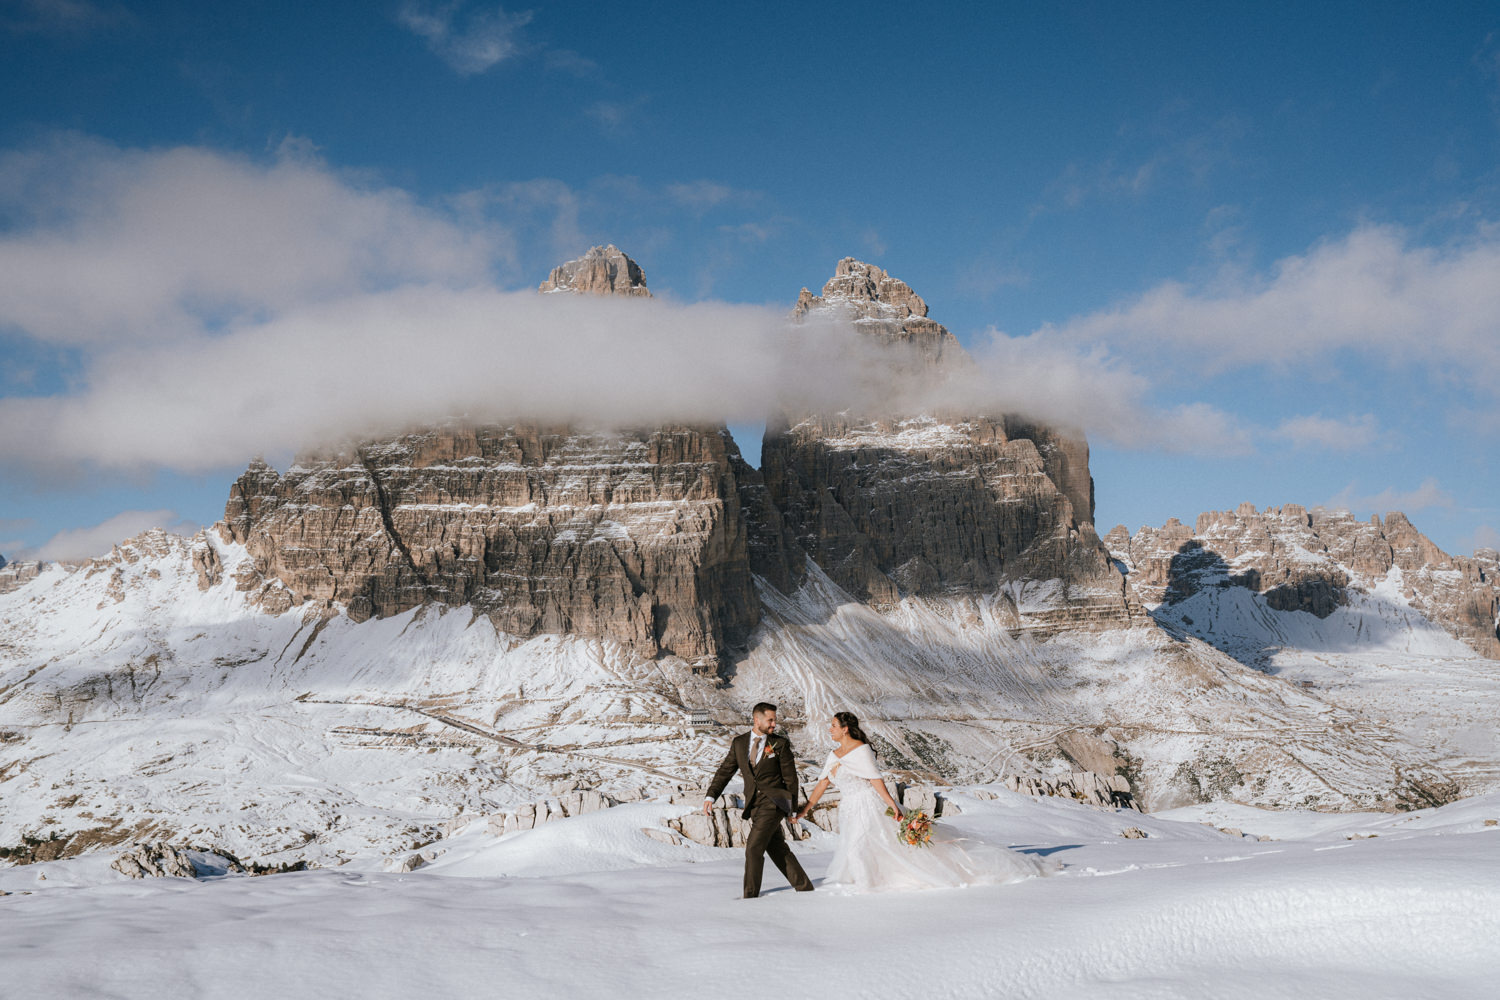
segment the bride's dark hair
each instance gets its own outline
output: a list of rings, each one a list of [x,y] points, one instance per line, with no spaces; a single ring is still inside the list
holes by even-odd
[[[851,712],[843,711],[835,713],[834,718],[840,725],[846,727],[851,738],[866,744],[870,742],[867,736],[860,727],[857,717]]]

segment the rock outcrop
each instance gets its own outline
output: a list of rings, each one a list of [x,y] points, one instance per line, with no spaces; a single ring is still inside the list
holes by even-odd
[[[799,549],[854,597],[886,605],[905,595],[960,590],[991,590],[1009,578],[1059,579],[1082,590],[1075,597],[1126,610],[1122,580],[1093,530],[1093,493],[1086,442],[1010,414],[859,414],[800,414],[772,420],[762,447],[762,483],[743,477],[742,503],[748,511],[775,507],[775,522],[762,517],[753,524],[750,547],[754,569],[769,580],[800,581]],[[907,284],[864,262],[845,258],[818,297],[803,289],[794,316],[848,321],[881,344],[911,350],[936,377],[971,363],[951,333],[927,316],[927,305]]]
[[[22,561],[8,562],[0,555],[0,594],[6,593],[19,588],[37,577],[40,573],[44,564],[39,561]]]
[[[802,318],[831,313],[855,322],[862,331],[887,345],[908,345],[925,361],[934,366],[968,360],[956,338],[945,328],[928,317],[928,305],[905,283],[877,267],[848,256],[837,263],[834,276],[825,283],[821,295],[815,296],[804,286],[793,309],[793,317]]]
[[[432,429],[326,456],[300,458],[284,477],[259,464],[235,483],[224,517],[227,530],[252,556],[258,576],[242,581],[246,589],[260,588],[271,610],[309,600],[344,605],[354,620],[394,615],[428,601],[473,606],[518,637],[554,631],[613,638],[647,658],[670,652],[689,660],[715,660],[753,628],[759,613],[750,577],[736,483],[724,433],[689,426],[624,432],[520,425]]]
[[[238,582],[273,612],[308,601],[342,605],[354,620],[395,615],[428,601],[474,606],[509,634],[525,637],[547,632],[611,638],[647,658],[671,653],[704,666],[715,665],[754,628],[760,614],[749,568],[735,465],[739,455],[724,427],[590,428],[519,423],[477,426],[456,422],[325,454],[300,456],[284,476],[257,460],[232,487],[223,522],[230,538],[245,545],[255,564]],[[647,294],[639,267],[612,246],[554,270],[551,290],[601,294]],[[199,580],[210,581],[218,569],[204,558]]]
[[[566,262],[553,269],[547,280],[539,284],[539,291],[546,293],[568,292],[573,293],[635,297],[650,297],[643,271],[636,262],[612,245],[591,248],[583,257]]]
[[[747,638],[762,614],[751,571],[788,595],[804,582],[809,558],[854,597],[877,604],[954,590],[992,591],[1009,579],[1061,580],[1056,615],[1111,618],[1127,611],[1122,579],[1094,532],[1087,443],[1012,415],[858,414],[844,412],[771,422],[763,446],[763,471],[749,467],[722,425],[631,428],[452,423],[298,458],[285,475],[256,460],[232,488],[222,530],[245,547],[253,563],[237,571],[236,582],[273,613],[307,602],[343,607],[354,620],[391,616],[428,602],[475,607],[509,634],[568,633],[613,639],[646,658],[672,653],[703,666],[721,662]],[[795,316],[846,322],[890,350],[891,365],[903,366],[915,351],[918,377],[940,378],[971,363],[951,333],[927,316],[927,305],[907,284],[851,257],[840,262],[820,297],[802,292]],[[611,245],[555,268],[543,292],[649,296],[640,267]],[[200,587],[210,587],[223,571],[210,548],[194,555]]]
[[[1295,503],[1259,510],[1247,502],[1232,510],[1201,513],[1192,529],[1173,518],[1159,529],[1143,527],[1133,535],[1121,524],[1105,538],[1112,552],[1130,568],[1130,583],[1146,602],[1174,604],[1208,586],[1239,586],[1262,594],[1270,608],[1283,611],[1305,611],[1324,619],[1348,602],[1350,589],[1370,593],[1380,588],[1398,595],[1412,607],[1487,658],[1500,659],[1500,567],[1492,550],[1481,550],[1472,558],[1448,555],[1417,530],[1403,513],[1394,512],[1362,522],[1343,510],[1308,509]]]

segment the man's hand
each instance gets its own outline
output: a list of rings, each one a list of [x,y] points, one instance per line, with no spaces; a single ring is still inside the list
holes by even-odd
[[[713,806],[713,800],[705,798],[703,805],[703,813],[707,816],[711,815]]]

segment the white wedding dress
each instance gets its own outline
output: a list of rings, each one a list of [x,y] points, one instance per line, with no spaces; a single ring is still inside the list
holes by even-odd
[[[882,777],[871,747],[861,744],[842,758],[831,752],[819,779],[828,778],[839,789],[838,818],[840,842],[828,872],[828,881],[858,892],[889,891],[1006,883],[1048,873],[1054,867],[1033,857],[983,842],[947,837],[941,822],[934,823],[931,842],[923,848],[902,843],[895,819],[885,813],[888,807],[870,782]]]

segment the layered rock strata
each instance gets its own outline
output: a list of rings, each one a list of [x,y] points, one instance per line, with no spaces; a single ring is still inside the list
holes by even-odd
[[[233,485],[222,530],[252,557],[236,580],[271,612],[310,602],[343,607],[354,620],[392,616],[427,602],[475,607],[508,634],[568,633],[613,639],[644,657],[673,654],[703,665],[721,662],[744,642],[762,614],[751,571],[786,595],[798,590],[813,559],[850,595],[877,604],[955,590],[990,591],[1014,579],[1062,580],[1064,590],[1048,609],[1060,627],[1126,612],[1123,581],[1092,529],[1093,499],[1086,442],[1010,415],[860,415],[842,412],[771,423],[763,445],[763,472],[745,464],[724,426],[670,426],[628,429],[510,423],[480,426],[455,423],[300,457],[284,475],[258,461]],[[854,324],[902,365],[914,350],[923,377],[939,377],[970,363],[952,334],[927,316],[927,306],[907,284],[853,258],[842,260],[820,296],[801,295],[794,315]],[[543,291],[648,296],[641,268],[611,245],[555,268]],[[221,571],[210,548],[194,555],[201,586],[211,586]]]
[[[512,635],[563,632],[612,638],[647,657],[671,652],[690,660],[715,659],[752,629],[759,613],[748,568],[736,485],[724,434],[686,426],[623,432],[519,425],[433,429],[323,457],[301,457],[284,476],[258,462],[234,485],[225,513],[225,529],[251,554],[257,574],[242,581],[246,589],[262,588],[272,611],[309,600],[344,605],[354,620],[398,614],[429,600],[455,606],[471,604]]]
[[[1123,582],[1093,529],[1093,489],[1086,442],[1009,414],[860,414],[847,412],[781,417],[769,423],[762,449],[764,490],[781,523],[760,525],[750,547],[756,571],[769,579],[800,580],[796,557],[786,557],[788,538],[851,595],[876,604],[890,604],[906,594],[930,594],[953,590],[992,590],[1008,578],[1058,579],[1086,591],[1075,596],[1126,611]],[[907,284],[864,262],[845,258],[818,297],[804,289],[793,312],[797,317],[849,322],[881,344],[915,353],[936,378],[971,363],[951,333],[927,316],[927,305]],[[760,503],[759,495],[742,498],[747,509]]]
[[[1348,602],[1350,588],[1370,593],[1379,587],[1392,588],[1411,606],[1486,657],[1500,660],[1500,562],[1493,550],[1481,550],[1472,558],[1445,554],[1399,511],[1362,521],[1341,510],[1308,509],[1295,503],[1259,510],[1248,502],[1231,511],[1201,513],[1192,529],[1173,518],[1160,528],[1142,527],[1133,535],[1121,524],[1105,538],[1112,552],[1129,567],[1131,584],[1148,603],[1179,603],[1206,586],[1242,586],[1263,595],[1269,607],[1284,611],[1305,611],[1324,619]]]
[[[525,637],[548,631],[612,638],[644,657],[672,654],[707,665],[744,640],[760,616],[749,569],[732,440],[722,426],[670,426],[630,429],[518,424],[480,426],[455,423],[324,454],[301,456],[284,476],[256,461],[232,488],[223,523],[230,539],[245,544],[254,566],[239,582],[273,611],[308,601],[342,605],[355,621],[397,614],[428,601],[476,607],[509,634]],[[648,295],[639,266],[611,245],[555,269],[544,290],[599,294]]]

